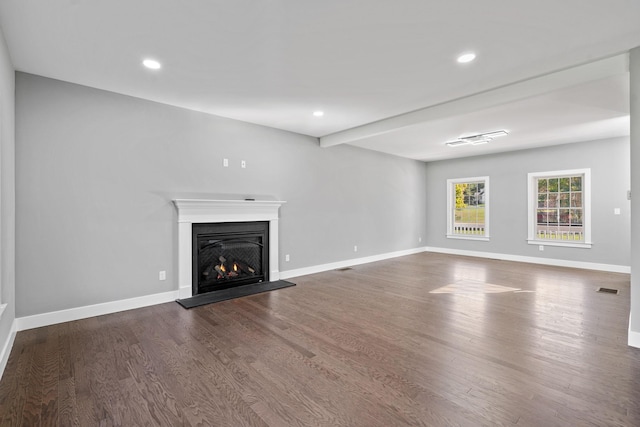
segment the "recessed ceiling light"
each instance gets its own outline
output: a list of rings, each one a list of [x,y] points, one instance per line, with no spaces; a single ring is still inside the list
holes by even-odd
[[[157,61],[152,59],[147,59],[143,60],[143,65],[147,68],[151,69],[156,70],[161,68],[161,64]]]
[[[460,63],[467,63],[471,62],[476,59],[476,54],[471,52],[472,53],[466,53],[459,56],[458,55],[457,62]]]
[[[313,116],[317,117],[321,117],[324,116],[324,112],[322,111],[315,111],[314,113],[313,111]]]

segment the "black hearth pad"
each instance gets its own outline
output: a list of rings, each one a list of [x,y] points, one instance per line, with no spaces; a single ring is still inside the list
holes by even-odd
[[[187,309],[196,307],[207,304],[219,302],[227,300],[256,294],[293,286],[296,284],[282,280],[271,282],[265,282],[239,286],[232,288],[216,291],[209,292],[191,297],[176,300],[180,305]]]

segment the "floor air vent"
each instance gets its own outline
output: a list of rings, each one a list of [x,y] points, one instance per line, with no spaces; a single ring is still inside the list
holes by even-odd
[[[605,288],[601,287],[597,289],[597,292],[613,294],[618,294],[619,291],[617,289],[607,288]]]
[[[341,268],[334,270],[337,271],[342,272],[352,270],[352,268],[350,267],[343,267],[345,268]]]

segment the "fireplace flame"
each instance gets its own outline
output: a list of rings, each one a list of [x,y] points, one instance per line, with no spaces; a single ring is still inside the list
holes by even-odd
[[[216,280],[226,280],[236,278],[240,278],[248,276],[252,276],[256,274],[256,270],[244,262],[239,260],[232,262],[221,256],[219,258],[220,263],[210,264],[202,273],[202,277],[212,279],[213,271],[217,272]]]

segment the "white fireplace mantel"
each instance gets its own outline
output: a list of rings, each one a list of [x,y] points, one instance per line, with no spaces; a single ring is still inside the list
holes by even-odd
[[[252,200],[217,200],[195,199],[176,199],[172,201],[178,209],[178,264],[179,290],[180,298],[192,297],[192,223],[199,223],[263,221],[269,221],[269,281],[279,280],[278,229],[279,208],[286,201]]]

